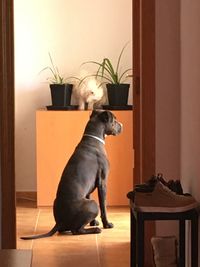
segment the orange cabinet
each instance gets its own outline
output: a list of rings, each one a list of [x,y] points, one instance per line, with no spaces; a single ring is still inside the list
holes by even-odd
[[[36,140],[37,172],[37,206],[52,206],[55,197],[58,184],[63,170],[68,160],[82,136],[86,124],[92,111],[54,111],[38,110],[36,113]],[[118,136],[110,136],[106,137],[106,148],[110,164],[110,171],[108,179],[107,200],[107,205],[128,205],[128,200],[126,197],[127,192],[131,190],[133,186],[133,126],[132,111],[128,110],[124,111],[113,111],[119,121],[123,123],[123,133]],[[93,198],[97,199],[96,193],[94,193]]]

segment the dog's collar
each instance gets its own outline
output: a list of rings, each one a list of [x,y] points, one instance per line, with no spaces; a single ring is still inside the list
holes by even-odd
[[[99,141],[100,142],[105,145],[105,141],[99,137],[89,134],[85,134],[82,136],[86,136],[91,137]]]

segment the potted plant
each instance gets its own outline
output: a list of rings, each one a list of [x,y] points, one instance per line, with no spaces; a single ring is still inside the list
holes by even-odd
[[[92,61],[88,61],[83,63],[82,65],[85,64],[94,64],[98,66],[98,68],[95,74],[92,75],[95,76],[95,77],[101,79],[102,83],[106,83],[107,90],[108,100],[110,106],[126,106],[128,101],[128,97],[130,84],[124,82],[131,76],[127,73],[133,69],[129,68],[122,71],[121,68],[121,59],[124,51],[127,45],[127,43],[122,49],[120,53],[118,58],[116,67],[115,68],[113,64],[109,58],[105,58],[101,61],[103,62]],[[88,77],[87,75],[81,82],[85,79],[89,78]]]
[[[51,72],[52,76],[47,78],[48,83],[49,81],[50,87],[52,103],[52,106],[59,106],[61,107],[66,106],[70,106],[72,91],[73,85],[68,83],[66,83],[66,79],[61,75],[58,69],[55,65],[49,52],[50,63],[51,61],[51,66],[46,67],[40,71],[50,70],[49,71]]]

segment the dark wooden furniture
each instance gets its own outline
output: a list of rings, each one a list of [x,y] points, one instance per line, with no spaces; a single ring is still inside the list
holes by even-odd
[[[25,250],[7,249],[2,249],[4,250],[0,250],[0,266],[5,267],[31,267],[32,257],[32,251],[30,250]]]
[[[193,209],[183,212],[178,212],[174,213],[170,212],[142,212],[135,210],[134,205],[132,201],[130,201],[131,223],[131,267],[144,267],[144,231],[145,221],[168,220],[179,220],[179,267],[186,267],[185,256],[185,224],[186,220],[191,221],[191,265],[193,267],[198,267],[198,223],[199,209]]]
[[[0,71],[0,201],[1,205],[0,209],[0,248],[7,249],[16,248],[16,218],[15,195],[15,167],[14,132],[14,120],[15,116],[14,111],[14,98],[15,94],[14,89],[14,7],[13,0],[1,0],[0,3]]]

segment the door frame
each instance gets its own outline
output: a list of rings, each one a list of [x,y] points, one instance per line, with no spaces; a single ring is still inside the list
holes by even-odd
[[[155,101],[156,93],[156,86],[155,82],[156,76],[156,67],[155,65],[156,61],[155,40],[156,36],[155,13],[156,6],[155,5],[155,0],[141,0],[141,12],[141,46],[141,82],[142,86],[141,113],[142,113],[140,118],[141,124],[141,156],[142,160],[141,165],[142,181],[145,181],[151,177],[155,173],[156,163],[156,154],[155,156],[156,148],[156,105]]]
[[[134,146],[135,153],[134,160],[134,183],[140,183],[147,180],[151,175],[155,173],[155,140],[156,136],[155,127],[156,116],[155,101],[155,51],[155,0],[133,0],[133,85],[133,102],[134,110],[133,114]]]
[[[15,163],[14,156],[15,158],[14,147],[14,13],[13,15],[14,9],[13,0],[1,0],[0,3],[0,160],[1,196],[0,202],[1,204],[1,228],[0,232],[1,236],[1,248],[5,249],[10,248],[8,249],[16,248],[16,215],[15,192]]]
[[[133,6],[133,42],[134,84],[133,96],[134,110],[134,122],[133,120],[134,132],[135,167],[134,170],[135,182],[145,181],[153,173],[155,173],[155,80],[155,0],[132,0]],[[0,5],[0,74],[0,146],[1,194],[1,204],[2,218],[1,229],[2,240],[1,248],[16,248],[16,216],[15,189],[14,130],[14,5],[13,0],[1,0]]]
[[[134,183],[142,183],[149,179],[155,173],[156,161],[156,157],[155,153],[156,149],[155,145],[156,141],[156,123],[155,94],[156,90],[155,85],[155,76],[156,72],[155,65],[155,39],[156,35],[155,22],[155,0],[133,0],[133,67],[134,71],[133,75],[134,83],[133,97],[134,109],[133,114],[134,148],[135,152],[134,163]],[[144,262],[147,267],[151,266],[152,252],[150,239],[155,233],[155,222],[147,222],[145,225],[145,257]]]

